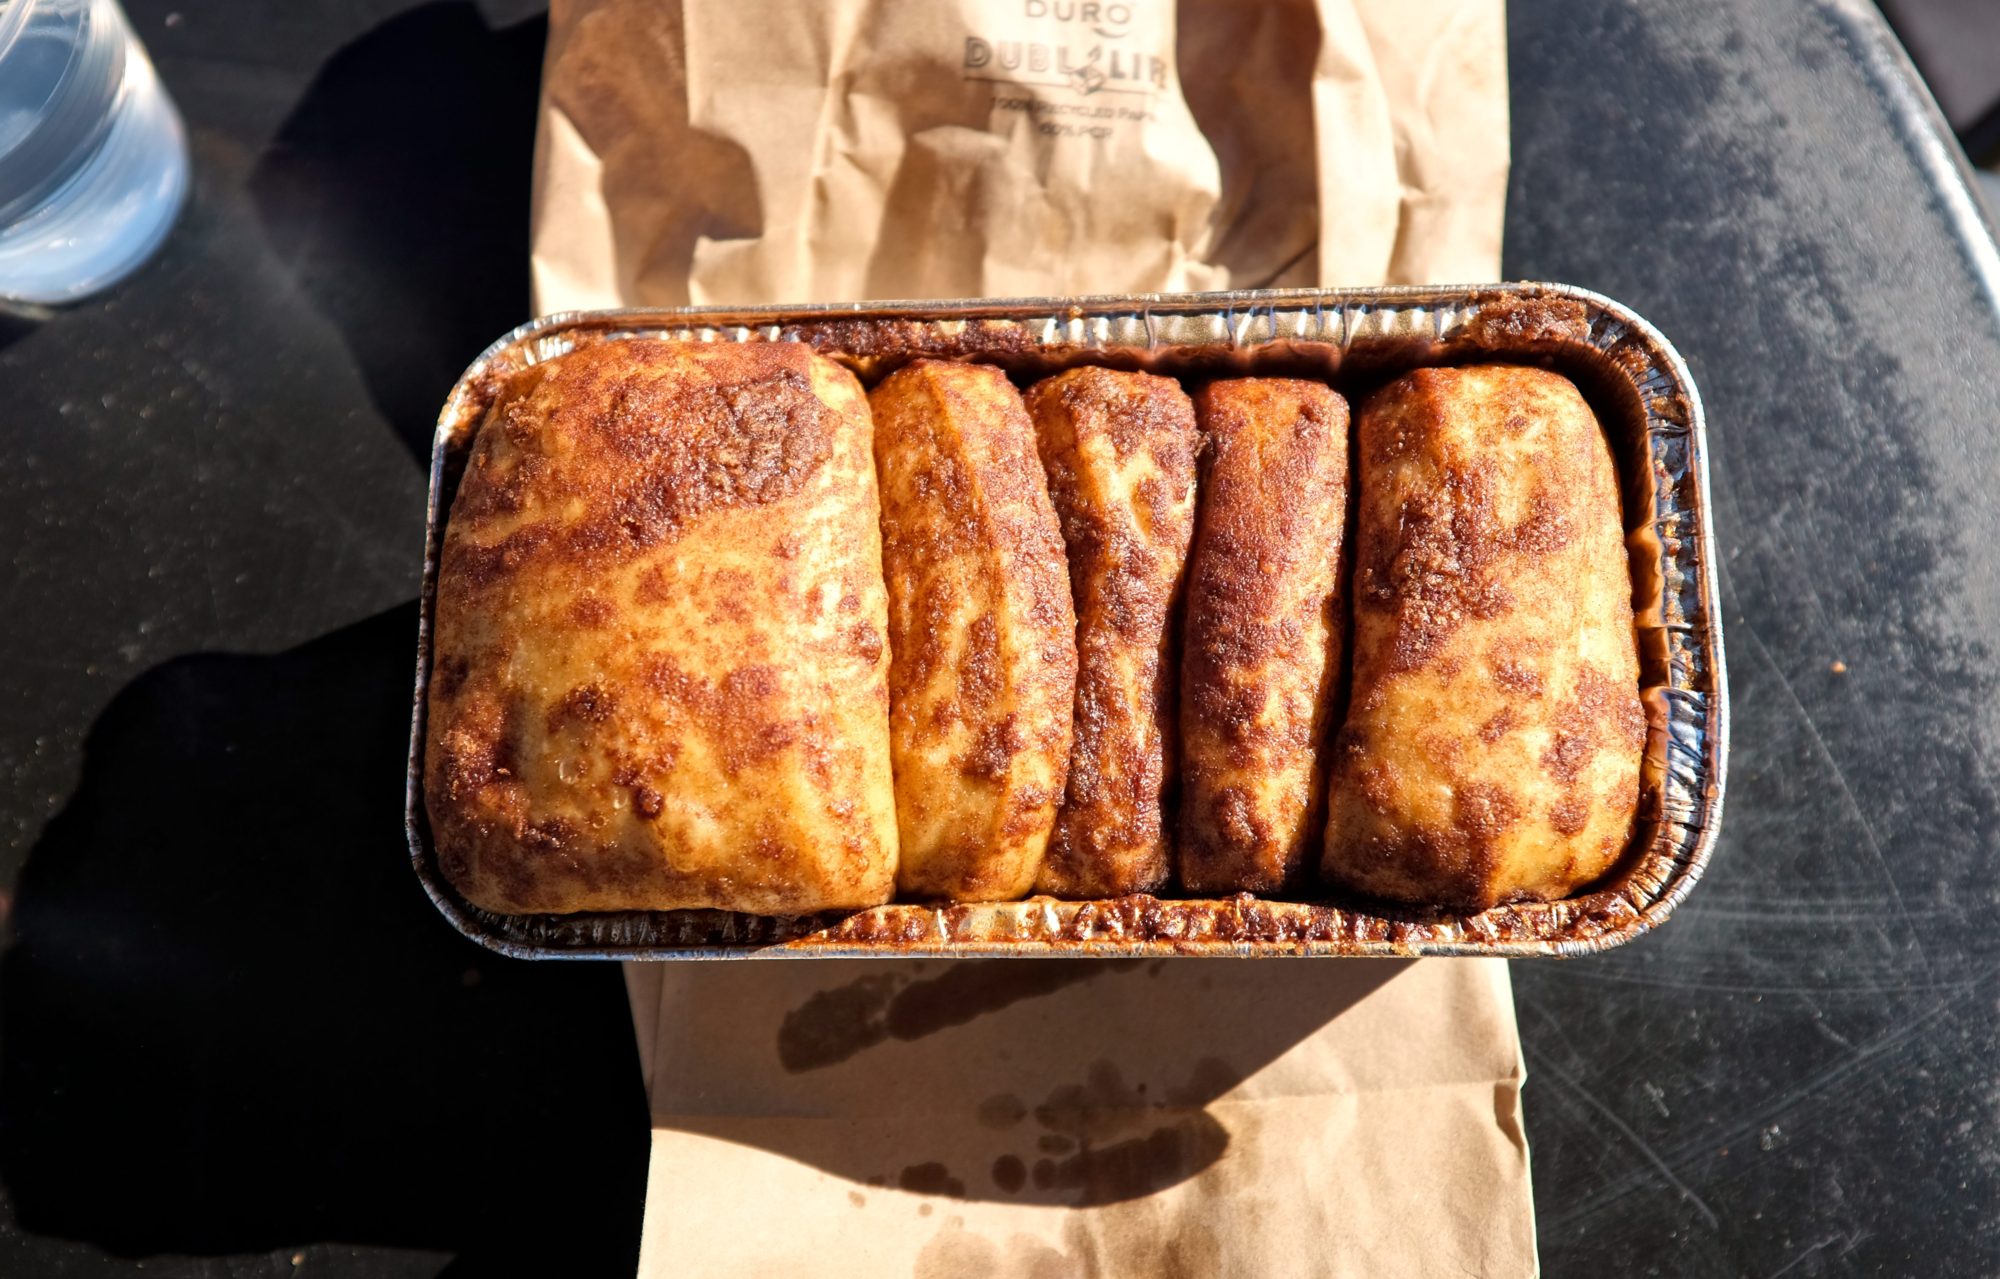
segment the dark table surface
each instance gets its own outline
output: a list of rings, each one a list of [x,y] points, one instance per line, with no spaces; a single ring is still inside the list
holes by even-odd
[[[526,313],[526,199],[542,23],[526,5],[309,0],[262,7],[136,0],[129,9],[192,129],[195,194],[165,252],[119,291],[40,325],[0,322],[0,858],[10,925],[0,984],[0,1275],[629,1273],[644,1175],[644,1105],[616,968],[500,961],[454,936],[435,915],[404,863],[399,809],[429,422],[462,364]],[[1504,272],[1601,289],[1651,317],[1684,351],[1708,401],[1735,715],[1728,817],[1708,878],[1662,933],[1592,960],[1515,965],[1542,1249],[1548,1274],[2000,1273],[2000,713],[2000,266],[1929,106],[1874,14],[1851,0],[1511,0],[1514,171]]]

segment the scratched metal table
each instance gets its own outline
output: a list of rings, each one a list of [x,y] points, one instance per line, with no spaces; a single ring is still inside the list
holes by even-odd
[[[616,970],[496,961],[443,928],[401,861],[398,804],[427,424],[464,360],[525,312],[525,198],[541,24],[519,7],[319,0],[260,8],[146,0],[131,8],[194,132],[194,203],[162,257],[117,294],[44,324],[0,327],[0,671],[0,881],[14,885],[0,996],[0,1275],[365,1275],[630,1272],[643,1172],[643,1104]],[[1543,1252],[1548,1274],[2000,1273],[2000,802],[2000,269],[1935,120],[1872,12],[1843,0],[1617,0],[1593,6],[1512,0],[1515,171],[1505,270],[1600,289],[1655,319],[1685,351],[1710,405],[1735,712],[1729,817],[1709,878],[1663,933],[1595,960],[1516,965]]]

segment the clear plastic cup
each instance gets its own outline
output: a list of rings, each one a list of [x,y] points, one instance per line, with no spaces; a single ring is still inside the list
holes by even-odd
[[[0,0],[0,298],[13,303],[58,304],[79,299],[111,285],[141,264],[161,244],[183,202],[188,184],[188,154],[182,122],[115,0]]]

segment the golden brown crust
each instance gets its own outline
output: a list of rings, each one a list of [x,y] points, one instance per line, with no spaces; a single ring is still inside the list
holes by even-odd
[[[1061,798],[1069,762],[1076,669],[1076,626],[1060,530],[1035,448],[1034,429],[1018,393],[999,368],[923,359],[891,375],[870,395],[882,505],[883,561],[889,601],[891,734],[900,848],[897,888],[908,897],[999,901],[1024,896],[1035,884]]]
[[[1357,421],[1359,476],[1351,707],[1334,749],[1324,873],[1334,882],[1378,897],[1472,911],[1509,901],[1561,898],[1609,870],[1629,840],[1638,799],[1646,723],[1639,696],[1630,581],[1614,466],[1602,431],[1576,387],[1557,375],[1530,368],[1496,365],[1418,371],[1392,382],[1364,404]]]
[[[507,913],[710,907],[779,914],[880,904],[892,894],[896,846],[887,721],[885,610],[868,405],[852,375],[799,345],[620,342],[574,352],[520,374],[481,427],[446,528],[439,574],[425,784],[436,849],[443,871],[476,906]]]
[[[1163,819],[1175,773],[1176,688],[1173,617],[1193,525],[1197,433],[1191,404],[1177,383],[1165,377],[1081,367],[1042,381],[1026,398],[1066,547],[1077,623],[1078,667],[1071,760],[1066,792],[1038,884],[1043,891],[1066,897],[1108,896],[1158,889],[1171,871],[1170,843]]]
[[[1321,383],[1287,379],[1242,379],[1211,383],[1195,399],[1205,447],[1195,532],[1189,560],[1180,708],[1181,779],[1178,858],[1182,886],[1192,893],[1274,892],[1294,884],[1323,836],[1327,724],[1341,668],[1342,610],[1339,594],[1348,497],[1348,412],[1345,400]]]

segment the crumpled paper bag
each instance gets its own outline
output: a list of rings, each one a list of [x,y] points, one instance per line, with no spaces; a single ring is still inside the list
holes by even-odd
[[[1486,280],[1497,276],[1508,154],[1503,0],[554,0],[533,191],[533,280],[539,309]],[[626,966],[655,1129],[640,1274],[869,1276],[1526,1275],[1536,1270],[1527,1151],[1518,1110],[1522,1065],[1504,964],[1497,961],[819,961]]]
[[[533,281],[543,307],[718,304],[1483,280],[1497,274],[1508,153],[1503,14],[1500,0],[1025,0],[557,0],[552,11],[534,194]]]

